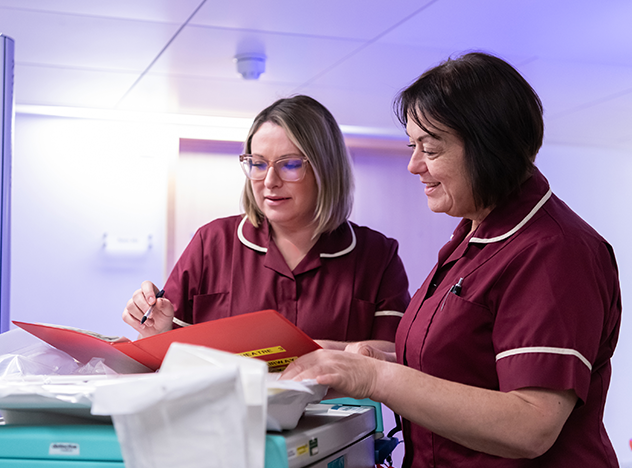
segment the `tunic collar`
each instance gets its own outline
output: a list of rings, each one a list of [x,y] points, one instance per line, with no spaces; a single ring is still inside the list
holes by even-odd
[[[319,246],[319,254],[321,258],[333,258],[342,256],[347,254],[355,249],[357,242],[355,232],[348,220],[331,233],[327,234],[322,234],[315,246]],[[248,220],[248,216],[244,216],[238,227],[238,237],[242,244],[254,250],[265,253],[268,251],[268,247],[271,241],[269,225],[266,220],[259,229],[255,228]]]
[[[438,256],[438,262],[431,274],[434,283],[438,284],[442,279],[441,271],[445,274],[445,267],[463,257],[469,250],[469,246],[473,244],[482,247],[487,244],[497,243],[507,239],[517,232],[533,218],[551,196],[551,192],[548,182],[544,176],[536,169],[533,175],[522,184],[519,191],[509,197],[507,201],[494,208],[478,227],[471,238],[467,242],[463,242],[471,228],[471,221],[463,218],[454,231],[449,242],[440,249]]]
[[[480,225],[469,240],[469,243],[486,244],[502,241],[510,237],[517,232],[531,219],[536,215],[552,194],[548,181],[537,168],[536,168],[534,174],[521,186],[519,191],[502,204],[493,209]],[[470,222],[463,219],[457,229],[461,228],[463,224]]]

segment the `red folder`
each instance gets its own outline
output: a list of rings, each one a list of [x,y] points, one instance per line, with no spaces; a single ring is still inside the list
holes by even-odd
[[[102,358],[107,366],[119,373],[131,373],[155,371],[159,368],[170,345],[174,342],[205,346],[267,361],[270,370],[282,370],[293,360],[302,355],[321,348],[312,339],[275,310],[266,310],[192,325],[134,341],[123,339],[114,342],[105,340],[81,330],[51,325],[13,321],[15,325],[25,330],[56,348],[67,353],[80,362],[85,364],[95,357]]]

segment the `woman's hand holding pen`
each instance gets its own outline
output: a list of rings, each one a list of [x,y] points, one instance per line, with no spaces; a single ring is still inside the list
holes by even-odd
[[[133,296],[128,302],[122,316],[124,321],[138,331],[141,338],[158,334],[172,329],[172,322],[174,315],[174,310],[173,306],[169,300],[159,295],[160,291],[154,284],[149,281],[142,282],[141,289],[134,292]],[[151,314],[145,314],[151,309]],[[142,323],[144,316],[145,318],[144,323]]]

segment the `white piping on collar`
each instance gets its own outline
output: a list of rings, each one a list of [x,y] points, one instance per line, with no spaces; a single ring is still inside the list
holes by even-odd
[[[354,230],[348,220],[347,224],[350,230],[352,237],[351,244],[347,248],[336,253],[321,253],[320,256],[322,258],[333,258],[343,256],[352,251],[355,247],[357,242],[356,237]]]
[[[383,311],[379,311],[375,312],[374,316],[377,317],[386,316],[403,317],[404,313],[399,311],[396,311],[387,310]]]
[[[245,215],[239,225],[237,234],[239,239],[243,244],[252,249],[260,252],[267,253],[268,248],[259,246],[251,242],[246,239],[243,233],[243,227],[249,216]]]
[[[357,243],[356,236],[354,230],[349,221],[347,221],[352,237],[351,244],[345,249],[335,253],[321,253],[320,256],[322,258],[332,258],[339,257],[345,255],[350,252],[354,249]],[[237,233],[239,239],[243,244],[252,249],[260,252],[267,253],[268,249],[265,247],[260,246],[253,243],[246,239],[243,233],[243,227],[248,217],[244,216],[239,225]]]
[[[472,237],[469,241],[471,243],[492,243],[496,242],[501,241],[511,236],[525,225],[539,210],[550,197],[552,193],[551,188],[547,192],[526,217],[518,224],[512,229],[506,233],[502,235],[492,238],[485,239],[483,238]]]

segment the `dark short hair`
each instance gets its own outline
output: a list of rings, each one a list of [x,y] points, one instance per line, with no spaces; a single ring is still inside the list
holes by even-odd
[[[517,70],[500,58],[481,52],[471,52],[454,59],[449,59],[422,74],[416,81],[397,96],[394,106],[397,117],[404,127],[410,118],[425,131],[433,135],[432,125],[443,126],[455,132],[463,142],[466,168],[470,176],[475,204],[480,207],[488,207],[496,205],[519,187],[533,171],[535,158],[542,144],[544,130],[542,104],[537,94]]]
[[[314,217],[317,223],[315,235],[332,231],[348,219],[352,209],[354,182],[351,162],[342,133],[334,117],[322,104],[310,97],[302,95],[278,100],[258,114],[248,134],[244,147],[244,153],[251,153],[251,145],[253,136],[265,122],[271,122],[283,128],[287,136],[309,161],[314,172],[318,189],[317,204]],[[256,204],[250,180],[246,180],[242,200],[247,215],[256,228],[263,219],[263,214]]]

